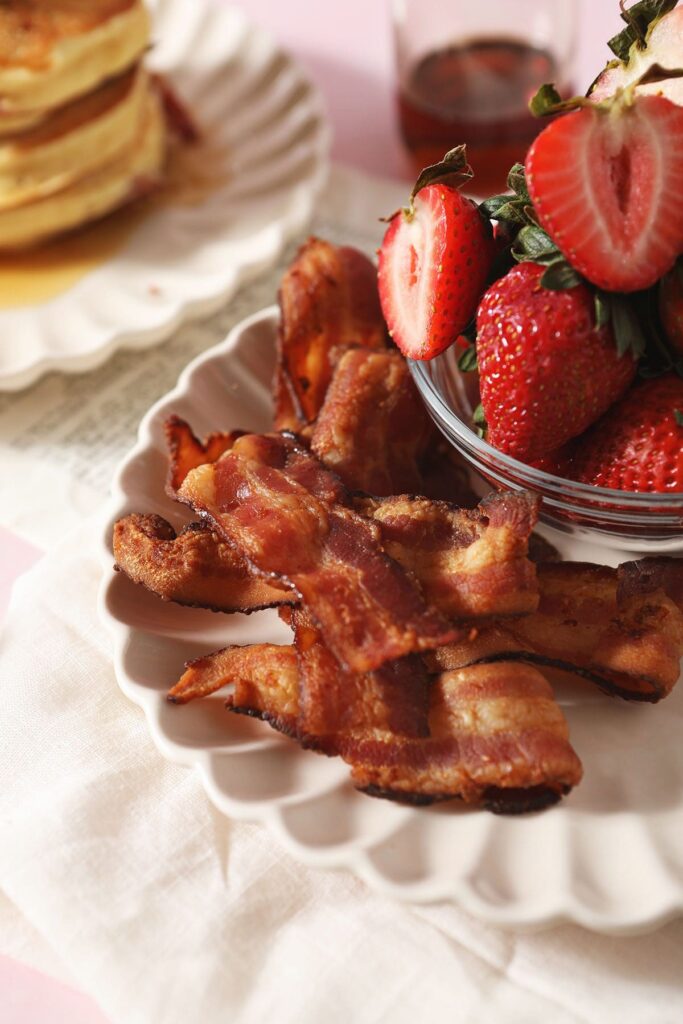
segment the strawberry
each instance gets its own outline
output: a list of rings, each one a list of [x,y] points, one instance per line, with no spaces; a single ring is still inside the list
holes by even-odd
[[[548,474],[560,477],[567,477],[567,468],[576,450],[577,446],[581,443],[581,438],[575,438],[558,448],[545,454],[538,459],[528,460],[527,464]]]
[[[569,470],[571,478],[598,486],[627,491],[652,492],[683,492],[683,379],[674,373],[638,384],[599,421],[585,436]]]
[[[661,319],[668,341],[676,353],[683,355],[683,262],[679,261],[675,267],[664,277],[660,284],[659,297],[659,306]]]
[[[475,203],[463,196],[453,182],[469,175],[463,146],[446,155],[443,162],[423,171],[412,193],[410,206],[392,215],[379,254],[379,288],[382,310],[393,341],[404,355],[413,359],[425,360],[433,358],[453,343],[473,318],[496,252],[490,223],[480,214]]]
[[[647,7],[640,5],[640,11],[622,9],[622,17],[628,27],[608,42],[617,59],[610,62],[594,83],[590,95],[593,100],[602,100],[615,94],[617,90],[633,85],[639,93],[664,96],[679,105],[683,105],[683,79],[675,76],[676,69],[680,68],[683,49],[683,7],[676,6],[678,0],[659,0]],[[640,84],[650,70],[658,72],[652,81]],[[673,73],[669,78],[662,69],[670,69]]]
[[[546,267],[526,261],[516,266],[486,292],[477,314],[477,348],[482,406],[488,426],[487,439],[496,448],[523,460],[537,460],[582,432],[622,395],[633,379],[637,368],[630,352],[619,356],[610,324],[596,328],[594,298],[585,284],[553,292],[539,285]]]
[[[569,102],[585,106],[554,121],[533,142],[526,159],[526,180],[538,221],[576,270],[596,286],[607,291],[629,292],[650,287],[671,268],[683,246],[683,205],[677,202],[683,188],[683,108],[659,96],[634,96],[626,93],[597,107],[581,99]]]

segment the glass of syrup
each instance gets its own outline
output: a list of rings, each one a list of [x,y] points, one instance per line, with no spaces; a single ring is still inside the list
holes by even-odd
[[[452,147],[465,142],[475,176],[470,190],[483,197],[505,191],[507,172],[516,161],[523,162],[527,149],[546,121],[532,117],[527,105],[541,84],[552,81],[563,96],[572,95],[571,80],[577,28],[577,0],[393,0],[393,8],[399,83],[398,102],[401,132],[417,170],[436,162]]]

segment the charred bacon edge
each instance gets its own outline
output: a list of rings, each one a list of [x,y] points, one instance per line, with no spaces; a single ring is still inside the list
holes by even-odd
[[[246,605],[213,604],[205,600],[189,600],[179,596],[168,596],[152,585],[152,580],[133,575],[127,566],[117,561],[114,564],[114,570],[123,574],[135,584],[139,585],[163,601],[185,607],[195,608],[223,614],[251,614],[255,612],[293,604],[292,598],[286,591],[282,591],[282,599]],[[144,514],[132,513],[119,519],[115,525],[115,548],[116,546],[116,529],[122,524],[126,524],[132,519],[136,520],[132,525],[144,535],[152,545],[160,544],[172,544],[189,534],[199,533],[216,536],[216,532],[209,521],[194,521],[184,525],[178,533],[167,520],[154,513]],[[249,580],[245,563],[245,583]]]
[[[651,686],[651,692],[641,692],[628,689],[618,683],[609,673],[596,671],[586,667],[581,667],[565,661],[531,652],[512,650],[490,654],[466,663],[462,667],[477,664],[492,664],[500,662],[521,662],[561,670],[580,677],[596,685],[607,694],[638,703],[656,703],[668,695],[669,690],[656,680],[640,674],[633,680]],[[618,677],[619,673],[614,673],[613,677]]]
[[[478,804],[468,806],[480,807],[500,815],[517,815],[539,811],[556,804],[571,791],[572,786],[566,785],[555,788],[538,784],[529,788],[513,787],[507,790],[502,787],[489,787],[483,792],[481,800]],[[276,731],[299,743],[302,749],[308,749],[325,756],[338,756],[338,751],[330,747],[323,741],[299,736],[296,721],[293,717],[278,716],[268,712],[248,707],[233,706],[227,703],[226,707],[230,712],[243,715],[263,721]],[[356,790],[369,796],[409,806],[422,807],[454,800],[463,800],[458,794],[427,794],[405,790],[389,789],[371,784],[367,786],[355,786]]]
[[[563,786],[558,789],[548,786],[540,785],[527,788],[515,787],[507,790],[502,787],[490,787],[484,791],[480,803],[475,805],[499,815],[517,815],[539,811],[556,804],[571,791],[571,786]],[[372,797],[383,799],[410,806],[423,807],[461,798],[452,794],[426,794],[383,788],[372,784],[364,787],[356,787],[358,791]]]

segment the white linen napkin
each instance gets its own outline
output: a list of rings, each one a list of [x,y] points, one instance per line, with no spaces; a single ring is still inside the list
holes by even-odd
[[[7,900],[116,1024],[183,1024],[187,1021],[294,1024],[450,1021],[512,1024],[533,1022],[673,1024],[683,1019],[683,922],[672,923],[647,938],[608,939],[568,926],[528,937],[486,927],[449,904],[413,908],[376,895],[349,874],[307,869],[292,860],[262,826],[228,821],[211,807],[194,772],[166,762],[152,745],[142,712],[120,694],[110,662],[108,636],[95,611],[99,572],[93,529],[78,529],[17,584],[0,652],[2,728],[0,807],[0,885],[7,899],[0,903],[0,934],[5,934]]]

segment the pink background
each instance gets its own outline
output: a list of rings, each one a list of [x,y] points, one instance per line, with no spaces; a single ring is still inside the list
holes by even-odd
[[[295,54],[323,92],[334,131],[333,158],[379,176],[410,177],[396,129],[394,106],[393,54],[388,0],[345,0],[344,4],[312,0],[243,0],[242,6],[256,22],[270,30],[285,48]],[[104,1017],[91,999],[21,964],[0,956],[0,1019],[3,1024],[107,1024]],[[576,3],[581,15],[576,85],[585,89],[609,55],[603,42],[619,28],[617,0],[544,0],[549,3]],[[40,554],[34,547],[0,528],[0,620],[4,612],[13,580],[30,567]]]

